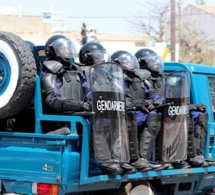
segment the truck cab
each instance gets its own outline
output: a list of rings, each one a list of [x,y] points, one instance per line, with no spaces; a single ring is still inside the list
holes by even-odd
[[[205,156],[214,158],[214,144],[215,114],[215,92],[214,94],[215,88],[215,76],[214,67],[210,66],[196,64],[173,62],[175,63],[170,62],[166,62],[165,65],[165,73],[169,73],[173,71],[186,70],[190,71],[191,77],[191,96],[190,103],[197,104],[205,104],[208,114],[209,119],[208,124],[208,132],[205,147]]]

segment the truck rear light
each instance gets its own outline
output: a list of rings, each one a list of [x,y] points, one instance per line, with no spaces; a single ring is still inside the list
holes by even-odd
[[[59,193],[59,186],[56,184],[39,183],[33,183],[32,186],[32,192],[33,194],[42,195],[58,195]]]

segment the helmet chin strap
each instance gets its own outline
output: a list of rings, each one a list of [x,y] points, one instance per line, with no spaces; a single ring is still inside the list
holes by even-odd
[[[66,62],[64,60],[63,66],[68,68],[72,67],[72,63],[68,62],[70,61]]]
[[[71,63],[69,59],[67,61],[66,58],[64,58],[56,56],[56,59],[54,60],[60,61],[58,62],[62,63],[63,66],[68,67],[69,67]]]
[[[151,75],[155,77],[159,76],[160,75],[159,71],[155,71],[149,70],[151,71]]]

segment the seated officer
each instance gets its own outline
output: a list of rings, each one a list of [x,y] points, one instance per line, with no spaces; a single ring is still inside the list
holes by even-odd
[[[86,102],[84,96],[87,91],[86,79],[81,69],[75,64],[74,60],[76,57],[76,49],[74,44],[71,40],[66,37],[62,35],[54,35],[47,40],[45,47],[45,52],[48,59],[43,62],[43,66],[41,74],[41,83],[43,100],[45,104],[45,109],[43,110],[47,113],[56,113],[60,114],[69,113],[77,111],[86,111],[90,110],[90,106],[88,102]],[[62,128],[53,132],[56,133],[65,134],[69,134],[71,131],[67,128]]]
[[[96,64],[109,61],[110,59],[110,55],[102,45],[96,42],[89,42],[82,46],[79,53],[79,60],[82,65],[87,66],[88,66],[88,68],[93,65]],[[121,164],[117,163],[101,163],[100,165],[103,172],[103,173],[108,174],[112,174],[112,175],[124,173],[135,173],[137,170],[132,166],[126,163]],[[105,151],[107,147],[105,144],[103,144],[98,147],[102,148],[102,151]],[[89,100],[91,99],[91,95],[90,90],[87,94],[87,96]],[[85,74],[88,75],[88,72],[86,68],[85,70]],[[85,77],[88,78],[88,76]]]
[[[215,164],[213,160],[205,159],[203,156],[204,145],[206,136],[208,116],[205,109],[205,105],[196,105],[190,104],[189,108],[190,112],[188,135],[188,157],[187,161],[183,161],[178,163],[173,163],[175,168],[190,168],[190,165],[194,167],[202,166],[205,167]],[[164,97],[165,76],[162,72],[158,72],[155,65],[162,60],[160,60],[160,56],[152,50],[146,48],[138,50],[135,54],[140,64],[141,69],[147,70],[151,73],[148,80],[149,80],[151,84],[154,88],[150,93],[152,97],[156,97],[156,92]]]
[[[111,60],[122,65],[125,73],[125,82],[124,86],[126,91],[126,95],[128,98],[127,106],[132,106],[136,107],[137,111],[136,110],[135,118],[128,112],[128,122],[133,124],[128,125],[129,136],[131,161],[130,164],[135,167],[139,170],[143,172],[151,170],[161,170],[166,168],[170,168],[157,163],[151,161],[151,155],[156,138],[161,126],[161,114],[152,109],[153,107],[152,103],[154,99],[150,99],[147,95],[148,91],[146,89],[143,82],[138,79],[136,73],[137,69],[139,72],[139,64],[135,56],[124,50],[121,50],[116,52],[111,55]],[[137,84],[138,80],[140,85]],[[136,125],[137,129],[134,128]],[[148,101],[146,101],[146,97]]]

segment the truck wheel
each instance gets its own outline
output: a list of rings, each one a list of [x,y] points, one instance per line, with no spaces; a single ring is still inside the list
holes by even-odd
[[[161,194],[168,195],[174,195],[175,187],[175,185],[173,184],[168,184],[170,185],[163,186],[163,193]]]
[[[130,191],[129,195],[155,195],[151,188],[150,187],[150,186],[143,185],[139,185],[135,187]]]
[[[143,184],[139,184],[142,182],[133,182],[134,183],[129,182],[127,183],[123,183],[120,187],[119,189],[112,191],[114,192],[112,192],[108,194],[117,195],[128,195],[126,194],[133,195],[155,195],[154,191],[153,190],[147,182],[143,182],[141,183]]]
[[[17,36],[12,33],[0,31],[0,119],[7,118],[12,116],[16,114],[24,108],[29,102],[32,97],[34,90],[35,86],[36,66],[35,60],[31,51],[29,47],[21,38]]]

